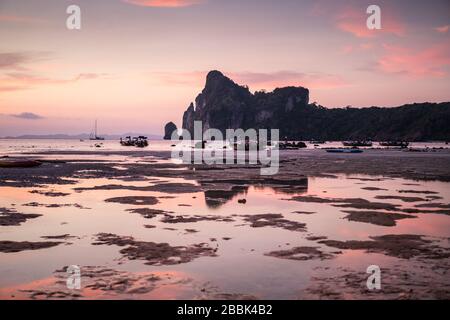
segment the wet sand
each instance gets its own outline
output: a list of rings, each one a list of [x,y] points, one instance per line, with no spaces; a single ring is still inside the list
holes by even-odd
[[[42,161],[41,166],[30,168],[0,168],[0,273],[0,298],[5,299],[92,299],[115,298],[154,299],[238,299],[242,298],[261,299],[368,299],[450,298],[449,256],[450,238],[450,152],[446,150],[418,153],[389,150],[367,150],[361,154],[329,154],[322,150],[281,151],[280,170],[276,176],[261,176],[259,165],[218,165],[212,166],[177,163],[170,160],[170,153],[163,151],[98,151],[61,151],[15,155],[21,158]],[[367,267],[374,263],[382,268],[382,290],[376,292],[365,289]],[[82,290],[72,290],[65,286],[66,269],[69,264],[81,266]]]

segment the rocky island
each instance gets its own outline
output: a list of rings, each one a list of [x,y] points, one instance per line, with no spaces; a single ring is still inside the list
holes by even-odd
[[[259,91],[252,93],[247,86],[239,85],[219,71],[211,71],[207,74],[205,87],[183,114],[182,128],[188,130],[192,135],[194,121],[202,121],[204,130],[211,128],[219,129],[224,133],[226,129],[248,128],[261,129],[280,129],[280,137],[286,137],[292,140],[327,140],[331,141],[364,139],[381,141],[386,140],[424,141],[436,140],[445,141],[450,140],[450,102],[436,103],[415,103],[392,108],[375,107],[365,108],[327,108],[309,101],[309,89],[302,87],[289,87],[277,88],[271,92]]]
[[[177,130],[177,126],[172,122],[168,122],[165,126],[164,131],[164,135],[163,139],[166,140],[170,140],[173,131]]]

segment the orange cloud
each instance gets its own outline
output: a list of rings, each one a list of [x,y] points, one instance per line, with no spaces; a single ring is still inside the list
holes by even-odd
[[[347,7],[336,16],[336,25],[339,30],[350,33],[359,38],[370,38],[375,37],[381,34],[393,34],[399,36],[403,36],[405,33],[405,26],[399,19],[392,14],[392,10],[382,10],[381,15],[381,30],[372,30],[368,29],[366,24],[368,16],[364,9],[358,10],[352,7]]]
[[[166,7],[170,8],[181,7],[185,7],[202,3],[205,0],[123,0],[124,2],[140,6],[151,7]]]
[[[446,43],[435,45],[425,49],[414,52],[410,49],[398,46],[384,45],[386,52],[378,61],[378,67],[381,72],[402,74],[414,77],[442,77],[448,74],[448,68],[450,65],[450,44]]]
[[[445,26],[438,27],[437,26],[434,30],[440,33],[447,33],[450,29],[450,25],[443,25]]]

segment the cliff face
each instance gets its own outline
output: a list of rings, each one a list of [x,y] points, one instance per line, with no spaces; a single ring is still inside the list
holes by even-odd
[[[253,94],[246,87],[238,85],[218,71],[210,71],[207,76],[205,87],[195,100],[195,108],[192,102],[183,115],[183,128],[193,133],[193,124],[196,119],[203,122],[203,130],[210,128],[220,129],[224,134],[227,128],[233,129],[240,128],[244,129],[255,128],[279,129],[281,138],[304,140],[314,139],[329,140],[364,139],[383,140],[407,140],[411,141],[426,140],[450,140],[450,102],[437,104],[431,103],[412,104],[394,108],[344,108],[329,109],[309,103],[309,90],[302,87],[290,87],[278,88],[271,92],[257,92]]]
[[[248,89],[235,84],[234,82],[217,71],[211,71],[207,76],[205,88],[196,98],[195,120],[203,120],[204,130],[211,128],[216,128],[222,130],[229,128],[233,129],[245,127],[245,121],[247,112],[250,105],[251,94]]]
[[[253,95],[246,87],[238,85],[218,71],[211,71],[207,76],[205,87],[195,100],[195,110],[192,102],[183,116],[183,128],[193,132],[193,122],[196,120],[201,120],[203,124],[203,129],[214,128],[221,130],[224,134],[226,129],[249,128],[263,128],[272,127],[274,118],[278,119],[286,112],[288,112],[295,108],[308,106],[309,93],[307,89],[299,87],[292,87],[277,89],[273,92],[269,93],[259,92]]]
[[[193,133],[194,116],[195,116],[194,106],[193,103],[191,103],[187,110],[184,112],[182,122],[182,127],[183,129],[187,129],[189,132]]]

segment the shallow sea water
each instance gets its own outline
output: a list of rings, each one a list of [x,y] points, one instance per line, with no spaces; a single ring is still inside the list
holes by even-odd
[[[83,291],[87,298],[109,298],[192,299],[211,293],[245,294],[264,299],[300,299],[319,269],[350,268],[365,275],[367,266],[374,264],[386,268],[405,261],[378,253],[368,253],[363,250],[339,250],[305,239],[309,236],[323,236],[335,240],[368,240],[370,236],[389,234],[417,234],[442,240],[443,245],[448,245],[450,234],[450,216],[439,214],[412,214],[418,218],[398,220],[396,226],[388,227],[359,222],[348,221],[343,210],[328,203],[309,203],[288,200],[295,195],[266,187],[253,186],[219,206],[209,206],[203,192],[172,194],[160,192],[121,190],[90,190],[75,192],[73,188],[112,184],[144,186],[160,183],[154,177],[150,180],[126,182],[112,179],[84,179],[73,185],[51,185],[44,189],[71,194],[63,197],[52,197],[30,192],[42,188],[24,188],[0,187],[0,207],[13,208],[22,213],[39,213],[41,217],[28,220],[19,226],[0,227],[0,240],[25,241],[46,241],[40,237],[68,234],[77,238],[63,240],[64,244],[51,248],[10,253],[0,253],[0,299],[28,297],[20,290],[34,288],[45,288],[53,284],[55,271],[69,265],[106,267],[138,274],[160,274],[168,279],[153,290],[144,294],[110,295],[87,289]],[[449,184],[442,182],[427,182],[379,177],[338,175],[337,178],[325,177],[308,177],[308,189],[296,195],[309,195],[324,198],[358,198],[401,205],[401,208],[412,208],[421,201],[409,203],[399,200],[386,200],[374,199],[378,195],[425,196],[420,194],[399,194],[399,190],[433,191],[442,198],[433,202],[450,203]],[[160,266],[146,265],[145,261],[124,259],[118,246],[94,245],[95,235],[101,232],[133,237],[139,241],[166,242],[173,246],[185,246],[204,242],[218,251],[216,257],[199,257],[188,263]],[[162,223],[159,216],[149,219],[125,209],[145,207],[170,211],[175,215],[209,215],[231,217],[234,222],[202,221],[192,223]],[[342,251],[332,259],[323,260],[315,259],[304,261],[282,259],[265,255],[269,251],[290,249],[299,246],[319,247],[322,252]],[[293,231],[271,226],[254,228],[242,215],[281,213],[285,219],[306,224],[306,231]],[[149,196],[162,197],[156,205],[144,206],[104,202],[108,198],[123,196]],[[79,204],[87,209],[70,206],[52,208],[24,206],[32,201],[41,204]],[[190,180],[161,178],[159,181],[198,183]],[[363,187],[378,187],[386,190],[368,191]],[[239,199],[246,198],[246,204],[238,203]],[[313,214],[301,214],[294,211],[307,211]],[[144,228],[148,223],[156,228]],[[196,229],[194,234],[185,229]]]

